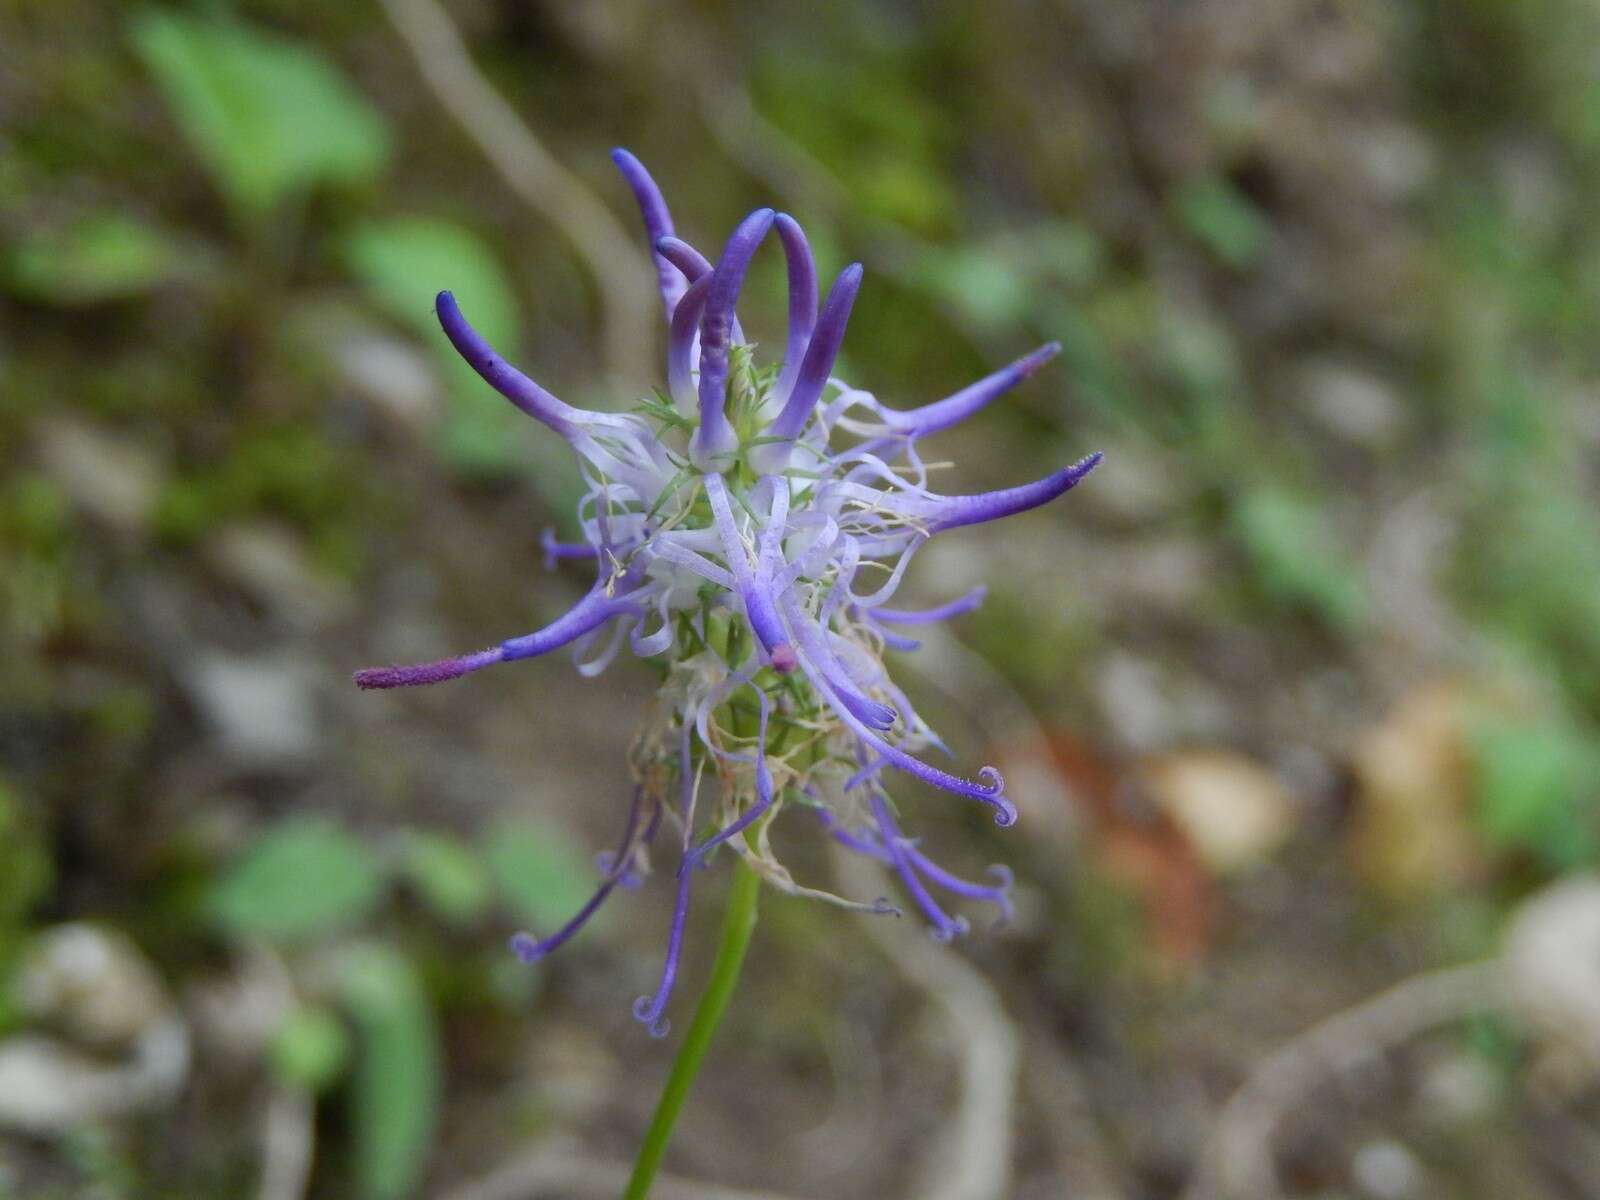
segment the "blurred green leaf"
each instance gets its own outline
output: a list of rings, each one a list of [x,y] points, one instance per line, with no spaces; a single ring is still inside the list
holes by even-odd
[[[930,251],[915,267],[918,283],[980,325],[997,330],[1028,322],[1042,306],[1045,297],[1059,290],[1062,283],[1075,288],[1092,280],[1100,268],[1100,243],[1089,230],[1069,221],[1049,221],[979,245],[942,247]]]
[[[14,958],[23,942],[29,916],[34,906],[48,894],[53,883],[54,867],[38,817],[5,780],[0,779],[0,846],[3,850],[5,869],[0,875],[0,985],[7,979]],[[13,1007],[15,999],[8,987],[0,986],[0,1034],[8,1031],[15,1018]]]
[[[1030,305],[1032,282],[1027,272],[988,249],[941,250],[931,253],[918,271],[919,280],[942,300],[954,306],[970,319],[987,328],[996,329],[1013,325],[1025,318]]]
[[[64,305],[76,305],[118,299],[144,292],[181,274],[186,256],[170,235],[127,216],[108,213],[90,216],[62,230],[28,235],[10,254],[6,271],[13,290],[26,298]]]
[[[448,222],[422,218],[403,218],[361,225],[341,242],[342,256],[379,306],[435,347],[450,386],[451,406],[443,434],[442,454],[452,467],[468,473],[500,473],[520,462],[517,414],[479,378],[447,342],[433,314],[436,293],[449,289],[474,327],[502,353],[511,354],[518,340],[518,307],[509,282],[490,248],[470,229]]]
[[[1367,598],[1363,580],[1356,566],[1337,543],[1320,509],[1308,500],[1272,485],[1250,489],[1236,504],[1232,514],[1235,528],[1262,586],[1269,596],[1284,602],[1306,606],[1340,629],[1351,630],[1364,618]]]
[[[232,204],[246,220],[258,218],[292,194],[319,184],[355,184],[371,180],[383,169],[390,152],[390,135],[380,115],[323,57],[304,46],[245,26],[153,9],[136,19],[131,30],[134,46],[162,90],[181,127]]]
[[[1522,849],[1535,854],[1547,867],[1562,871],[1594,860],[1600,845],[1591,809],[1600,792],[1600,744],[1573,729],[1555,724],[1495,724],[1478,729],[1469,744],[1478,825],[1484,837],[1496,847]]]
[[[1213,178],[1189,180],[1179,187],[1172,200],[1174,210],[1182,227],[1225,265],[1238,269],[1246,269],[1258,260],[1270,233],[1270,226],[1251,202],[1224,180]]]
[[[455,922],[467,922],[480,915],[489,903],[491,887],[486,868],[471,848],[452,838],[422,831],[409,831],[405,834],[400,859],[401,869],[428,907],[446,919]]]
[[[359,1057],[351,1094],[356,1170],[361,1195],[371,1200],[396,1200],[411,1191],[430,1150],[440,1098],[441,1054],[432,1010],[413,965],[391,947],[368,943],[348,953],[341,967],[339,993],[358,1030]]]
[[[590,860],[560,837],[544,827],[524,822],[505,822],[494,829],[489,836],[485,852],[498,887],[516,913],[539,930],[551,930],[567,920],[589,899],[596,885],[595,872]]]
[[[384,880],[376,858],[367,846],[326,819],[298,818],[282,823],[262,836],[219,881],[210,900],[213,916],[224,928],[238,935],[293,941],[325,934],[356,924],[372,911],[380,897]]]
[[[305,1007],[292,1011],[272,1039],[269,1054],[273,1070],[286,1083],[316,1092],[324,1090],[338,1078],[350,1057],[350,1040],[344,1025],[335,1014],[323,1008]]]
[[[1237,348],[1227,325],[1185,308],[1174,305],[1163,307],[1153,341],[1161,362],[1190,395],[1207,398],[1219,398],[1239,389],[1241,375]]]

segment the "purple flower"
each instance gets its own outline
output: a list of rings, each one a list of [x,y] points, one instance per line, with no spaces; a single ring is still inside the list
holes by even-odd
[[[676,235],[666,204],[644,166],[623,150],[612,155],[639,203],[657,272],[668,332],[666,392],[621,415],[573,409],[510,365],[472,329],[447,291],[437,297],[439,322],[463,358],[504,397],[569,442],[587,485],[577,513],[583,542],[545,540],[546,564],[580,559],[593,564],[595,581],[583,600],[545,628],[476,652],[416,666],[369,668],[354,675],[362,689],[439,683],[489,666],[570,646],[581,673],[598,674],[627,644],[634,654],[664,662],[658,719],[640,734],[633,757],[639,784],[616,850],[603,856],[602,880],[593,898],[563,928],[541,939],[519,933],[512,947],[526,961],[539,959],[569,939],[617,886],[631,887],[646,864],[644,853],[665,818],[679,841],[676,894],[660,985],[634,1009],[655,1034],[664,1033],[695,872],[725,845],[780,889],[875,911],[894,911],[883,901],[865,905],[801,886],[772,855],[767,830],[787,807],[811,808],[834,840],[889,867],[941,939],[967,930],[934,896],[991,904],[1008,917],[1010,874],[993,867],[993,883],[972,883],[937,866],[899,828],[882,781],[888,767],[990,809],[1001,826],[1017,818],[998,771],[984,766],[972,780],[933,766],[920,752],[945,748],[885,671],[883,650],[914,650],[919,643],[895,630],[943,621],[977,608],[983,589],[922,612],[888,607],[917,549],[934,535],[1018,513],[1056,499],[1101,461],[1098,452],[1030,484],[972,496],[932,492],[917,441],[965,419],[1042,367],[1059,349],[1050,344],[945,399],[912,410],[892,410],[832,374],[863,275],[859,263],[842,270],[819,307],[816,269],[805,236],[792,217],[761,208],[740,222],[714,264]],[[734,313],[746,270],[761,241],[775,228],[789,276],[788,333],[781,367],[758,367]]]

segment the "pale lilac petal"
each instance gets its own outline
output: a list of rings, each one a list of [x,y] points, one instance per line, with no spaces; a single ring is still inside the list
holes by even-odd
[[[986,597],[987,587],[979,586],[960,597],[939,606],[923,610],[898,610],[880,607],[876,607],[866,610],[875,621],[892,624],[924,624],[940,622],[976,610]]]

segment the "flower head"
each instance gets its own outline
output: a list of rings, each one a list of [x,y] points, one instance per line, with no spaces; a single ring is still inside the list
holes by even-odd
[[[676,898],[661,983],[634,1011],[655,1033],[663,1033],[695,871],[725,844],[778,887],[855,907],[894,911],[886,900],[864,905],[798,885],[772,854],[767,831],[785,808],[808,808],[831,838],[890,867],[940,939],[966,931],[965,919],[948,914],[935,894],[990,903],[1007,916],[1009,874],[995,867],[993,883],[971,883],[936,866],[901,830],[883,784],[887,767],[989,808],[1000,826],[1017,818],[998,771],[983,766],[971,780],[930,764],[922,752],[944,747],[884,669],[883,652],[915,650],[917,642],[900,630],[949,619],[978,607],[982,588],[934,609],[911,611],[888,606],[918,548],[936,534],[1037,508],[1076,485],[1101,460],[1098,452],[1032,483],[979,495],[946,495],[931,490],[918,441],[972,415],[1045,364],[1059,348],[1050,344],[943,400],[910,410],[892,410],[832,373],[863,274],[859,263],[840,271],[819,307],[816,268],[802,230],[791,217],[760,208],[738,224],[714,264],[675,234],[667,206],[644,166],[623,149],[612,155],[638,202],[654,256],[668,329],[666,389],[625,414],[571,408],[508,363],[473,330],[448,291],[438,294],[437,315],[452,344],[486,382],[573,447],[587,486],[577,512],[582,543],[545,542],[547,563],[582,558],[594,567],[594,585],[570,611],[541,630],[438,663],[357,671],[362,689],[439,683],[497,664],[571,646],[580,673],[597,675],[626,646],[662,667],[658,714],[636,741],[632,759],[638,784],[617,849],[606,857],[597,894],[564,928],[542,939],[519,933],[512,948],[530,962],[565,942],[617,886],[634,883],[664,817],[680,843]],[[776,229],[789,279],[788,336],[781,364],[758,365],[734,313],[747,267],[763,239]]]

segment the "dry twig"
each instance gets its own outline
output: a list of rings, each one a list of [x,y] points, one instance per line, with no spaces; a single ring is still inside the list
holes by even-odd
[[[656,320],[655,270],[635,244],[636,239],[578,177],[561,165],[476,68],[450,18],[435,0],[380,0],[389,19],[411,51],[425,82],[443,107],[474,140],[510,189],[534,210],[560,228],[584,260],[602,295],[607,369],[618,383],[637,387],[652,376],[651,351]]]
[[[1211,1200],[1215,1198],[1273,1200],[1282,1194],[1270,1149],[1273,1133],[1284,1113],[1319,1079],[1346,1066],[1378,1054],[1436,1026],[1499,1006],[1504,1002],[1502,966],[1497,958],[1416,975],[1323,1021],[1270,1054],[1232,1097],[1220,1115],[1207,1155],[1185,1195],[1187,1200]]]
[[[921,1200],[1002,1200],[1010,1194],[1019,1052],[1015,1029],[992,985],[956,953],[933,942],[923,930],[908,922],[886,920],[880,915],[863,916],[864,927],[903,975],[923,990],[943,1009],[952,1028],[951,1045],[959,1061],[960,1096],[957,1108],[925,1167],[923,1182],[913,1193]],[[834,861],[847,890],[862,895],[878,894],[882,886],[869,862],[838,848]]]

